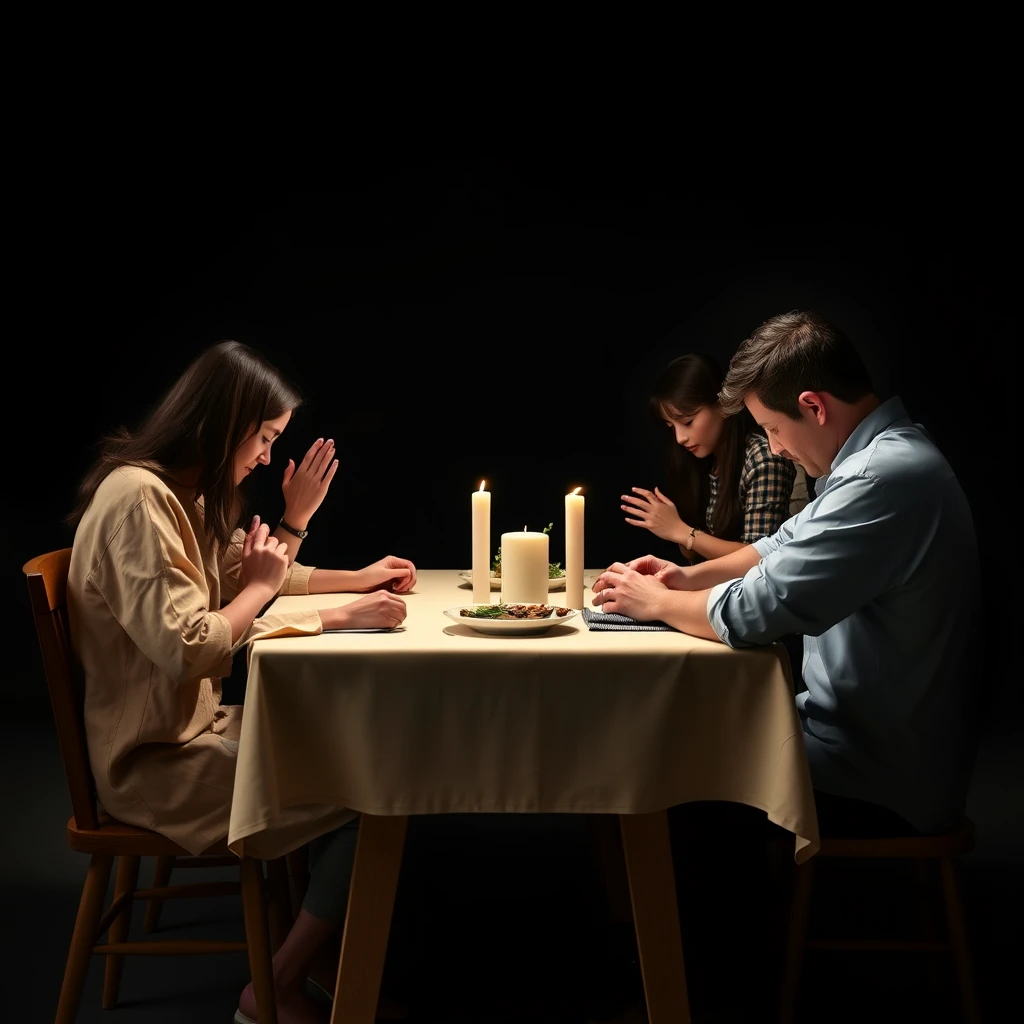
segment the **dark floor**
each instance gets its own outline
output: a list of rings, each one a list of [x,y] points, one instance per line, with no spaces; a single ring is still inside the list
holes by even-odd
[[[409,1022],[581,1024],[589,1020],[641,1021],[639,971],[626,933],[609,925],[593,869],[589,834],[581,820],[564,817],[471,816],[414,819],[410,826],[390,967],[393,985],[409,1004]],[[5,1004],[0,1019],[27,1023],[52,1022],[86,860],[67,849],[63,832],[69,806],[54,731],[45,717],[14,722],[2,747],[4,818],[10,825],[2,868]],[[777,941],[764,937],[764,905],[753,895],[758,879],[741,864],[701,859],[700,851],[689,854],[680,899],[694,1022],[771,1022],[774,1014]],[[961,865],[982,1006],[989,1020],[1003,1019],[996,1007],[1015,1004],[1024,845],[1019,788],[1015,805],[1007,802],[1023,776],[1020,726],[995,723],[980,754],[969,810],[978,825],[978,847]],[[869,1020],[951,1022],[959,1020],[953,971],[943,962],[932,981],[921,955],[810,953],[805,972],[801,1019],[811,1024]],[[125,965],[119,1008],[101,1010],[102,960],[93,960],[78,1020],[109,1024],[230,1023],[247,976],[245,955],[231,952],[215,956],[130,958]],[[901,920],[897,897],[903,890],[875,872],[823,881],[818,909],[838,919],[874,922],[874,905],[883,909],[875,927],[894,928]],[[172,933],[243,938],[241,907],[236,897],[165,904],[162,927]],[[224,868],[189,873],[189,880],[232,875]]]

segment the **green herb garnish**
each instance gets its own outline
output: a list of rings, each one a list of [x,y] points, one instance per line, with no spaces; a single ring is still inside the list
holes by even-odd
[[[462,614],[467,617],[490,618],[497,618],[501,616],[505,609],[504,605],[499,604],[497,605],[487,605],[463,610]]]
[[[549,563],[549,579],[555,579],[564,575],[560,562]],[[501,574],[501,548],[499,546],[494,557],[492,567],[495,577],[500,578]],[[542,533],[549,533],[553,527],[553,522],[543,529]]]

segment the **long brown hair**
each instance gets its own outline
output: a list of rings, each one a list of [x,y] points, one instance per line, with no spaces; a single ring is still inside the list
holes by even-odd
[[[73,528],[79,523],[102,480],[114,469],[123,466],[140,466],[172,479],[184,471],[196,472],[195,495],[203,498],[204,524],[222,548],[227,545],[234,529],[241,525],[246,497],[234,481],[234,451],[266,420],[275,418],[302,405],[301,393],[261,355],[241,342],[229,340],[211,346],[193,361],[134,432],[122,427],[100,441],[98,457],[80,483],[75,506],[65,519]]]
[[[716,502],[711,526],[714,536],[729,540],[739,540],[742,533],[742,509],[739,496],[739,486],[744,462],[747,434],[759,431],[756,422],[746,409],[725,418],[720,445],[714,457],[698,458],[676,442],[674,433],[664,431],[664,409],[668,406],[684,415],[692,414],[702,407],[715,406],[724,375],[720,365],[709,353],[693,352],[674,358],[662,371],[656,380],[649,399],[650,412],[666,440],[666,481],[663,492],[674,502],[682,520],[702,530],[705,526],[712,466],[716,468],[718,481]]]

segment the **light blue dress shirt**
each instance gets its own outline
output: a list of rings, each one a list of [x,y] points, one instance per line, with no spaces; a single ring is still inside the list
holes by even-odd
[[[979,559],[972,516],[966,496],[945,458],[894,396],[863,419],[837,455],[827,476],[816,480],[816,497],[772,535],[754,543],[762,560],[741,578],[714,586],[706,606],[712,627],[725,644],[738,647],[769,643],[788,633],[804,633],[803,679],[807,690],[796,694],[815,788],[887,806],[924,833],[941,830],[963,812],[976,740],[973,726],[978,684],[968,666],[980,653],[972,649],[979,598]]]

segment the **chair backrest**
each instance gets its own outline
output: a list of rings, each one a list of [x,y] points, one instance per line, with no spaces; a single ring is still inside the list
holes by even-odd
[[[87,750],[83,713],[84,695],[84,676],[71,644],[67,604],[67,586],[72,550],[68,547],[37,556],[24,564],[31,605],[70,795],[73,815],[79,828],[94,829],[99,825],[95,788]]]

